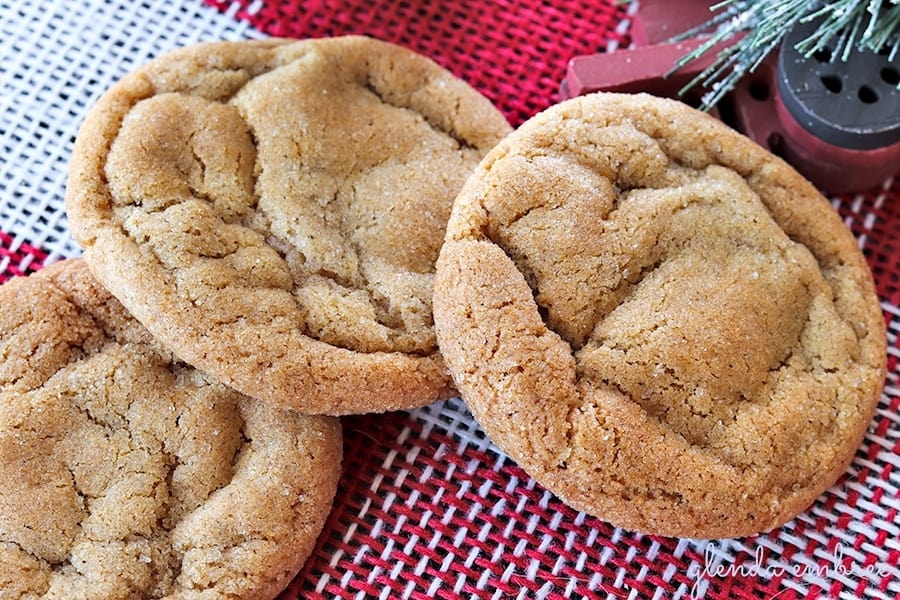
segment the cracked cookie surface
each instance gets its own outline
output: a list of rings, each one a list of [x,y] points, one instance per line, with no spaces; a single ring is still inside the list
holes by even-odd
[[[0,596],[20,598],[274,598],[290,581],[312,551],[331,506],[340,473],[342,443],[339,420],[335,417],[305,416],[252,400],[210,379],[167,353],[92,277],[82,261],[77,259],[52,265],[26,278],[13,279],[0,288],[0,449]]]
[[[330,39],[227,42],[188,47],[151,62],[117,84],[92,109],[79,133],[70,170],[67,207],[71,229],[95,275],[151,332],[190,363],[251,396],[312,413],[343,414],[381,411],[425,405],[453,391],[435,340],[431,303],[434,266],[454,197],[478,161],[510,130],[505,118],[484,97],[428,59],[397,46],[360,36]]]
[[[630,530],[687,537],[735,537],[769,530],[798,514],[842,474],[860,443],[877,404],[885,374],[885,326],[870,271],[854,239],[826,200],[791,168],[719,122],[679,103],[645,96],[599,94],[565,102],[528,121],[487,156],[464,187],[455,204],[437,267],[434,308],[438,339],[456,385],[488,435],[538,481],[576,507]]]

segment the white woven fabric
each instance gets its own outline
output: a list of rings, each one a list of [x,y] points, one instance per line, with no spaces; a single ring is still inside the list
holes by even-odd
[[[137,66],[162,53],[187,44],[207,40],[259,37],[257,32],[230,16],[195,1],[158,1],[28,2],[0,0],[0,177],[0,230],[15,234],[15,246],[25,241],[51,253],[51,259],[77,255],[80,251],[69,236],[63,207],[68,161],[77,130],[89,107],[110,85]]]

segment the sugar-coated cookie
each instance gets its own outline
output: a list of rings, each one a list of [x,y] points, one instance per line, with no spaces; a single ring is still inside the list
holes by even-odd
[[[502,114],[484,97],[432,61],[404,48],[369,38],[355,36],[297,41],[278,39],[203,44],[185,48],[150,62],[111,88],[90,111],[75,143],[66,202],[71,229],[93,273],[148,329],[187,362],[251,396],[309,413],[334,414],[373,412],[424,405],[452,393],[451,382],[436,345],[431,305],[434,266],[454,197],[476,164],[511,129]]]
[[[716,120],[678,102],[642,95],[596,94],[564,102],[531,119],[489,153],[466,184],[454,206],[435,278],[434,314],[439,343],[458,389],[490,438],[541,483],[575,507],[629,530],[685,537],[737,537],[771,529],[800,513],[843,473],[861,441],[874,412],[885,377],[885,324],[868,266],[853,237],[826,199],[785,163]]]
[[[306,416],[247,398],[173,358],[95,281],[81,260],[57,263],[26,278],[13,279],[0,288],[0,522],[0,596],[20,598],[242,598],[253,599],[274,598],[288,584],[311,553],[330,510],[340,472],[342,439],[337,417]]]

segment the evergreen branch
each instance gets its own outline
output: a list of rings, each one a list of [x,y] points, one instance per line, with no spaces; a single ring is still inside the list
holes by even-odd
[[[751,0],[724,0],[711,7],[712,17],[701,25],[679,35],[673,41],[686,39],[704,31],[713,31],[702,45],[677,61],[670,74],[707,53],[717,44],[732,42],[720,52],[706,69],[686,85],[679,93],[683,94],[699,84],[708,90],[702,99],[702,108],[708,110],[733,88],[742,77],[756,69],[796,25],[821,18],[821,22],[813,33],[796,45],[797,51],[807,58],[819,52],[828,52],[831,60],[846,60],[852,51],[866,49],[876,52],[887,52],[891,61],[900,55],[900,0]]]

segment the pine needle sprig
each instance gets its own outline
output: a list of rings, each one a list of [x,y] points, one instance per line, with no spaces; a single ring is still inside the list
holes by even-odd
[[[798,43],[797,49],[806,59],[822,51],[832,60],[845,60],[854,49],[888,53],[889,60],[895,60],[900,52],[900,0],[834,0],[827,2],[815,0],[724,0],[711,7],[712,15],[707,22],[678,36],[673,40],[687,39],[702,31],[713,31],[704,43],[678,61],[673,67],[673,72],[711,51],[714,46],[724,43],[726,48],[720,51],[709,66],[682,89],[681,94],[699,85],[707,90],[701,101],[702,108],[709,109],[734,87],[740,79],[757,68],[795,26],[818,19],[822,20],[813,33]]]

